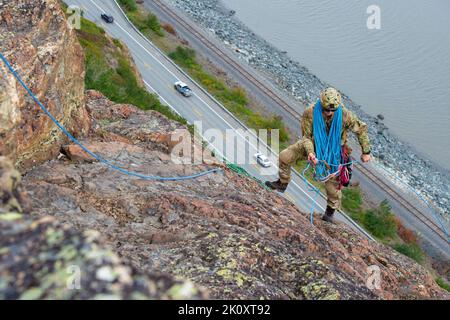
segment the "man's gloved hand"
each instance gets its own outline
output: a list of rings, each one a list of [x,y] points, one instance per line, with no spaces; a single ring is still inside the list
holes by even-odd
[[[366,163],[370,161],[371,159],[371,155],[369,154],[362,154],[361,157],[361,161],[364,163]]]
[[[309,153],[308,156],[308,161],[312,162],[315,165],[317,165],[318,160],[316,158],[314,153]]]

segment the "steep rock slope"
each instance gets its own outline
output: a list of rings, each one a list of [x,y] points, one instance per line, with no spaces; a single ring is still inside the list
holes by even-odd
[[[72,132],[82,133],[88,130],[84,105],[84,60],[83,51],[72,28],[68,25],[57,0],[18,0],[18,1],[0,1],[0,49],[10,62],[20,67],[18,71],[22,78],[50,112]],[[26,93],[26,92],[7,70],[4,64],[0,62],[0,154],[8,154],[20,167],[28,167],[58,154],[59,142],[62,134]]]
[[[287,200],[261,187],[256,181],[239,175],[219,163],[206,152],[198,163],[175,164],[173,157],[179,140],[172,135],[185,127],[154,111],[145,112],[130,105],[114,104],[96,91],[83,92],[83,54],[56,1],[52,0],[1,1],[0,8],[0,47],[12,62],[21,67],[20,73],[52,113],[93,151],[127,169],[150,175],[169,176],[188,175],[220,166],[222,171],[191,180],[171,181],[144,180],[130,177],[109,169],[83,152],[79,146],[70,144],[25,93],[2,65],[0,88],[0,151],[13,159],[16,165],[27,170],[20,190],[20,175],[6,159],[0,158],[0,298],[174,298],[229,298],[354,299],[430,298],[449,299],[449,295],[438,287],[429,273],[411,260],[382,245],[369,242],[343,225],[327,225],[317,219],[314,225]],[[370,266],[377,266],[381,271],[380,288],[368,289]],[[79,291],[75,286],[73,265],[82,271]],[[176,278],[192,279],[193,284]],[[197,144],[194,155],[201,153]]]
[[[66,224],[61,223],[54,217],[46,215],[40,216],[29,214],[30,204],[20,185],[20,174],[13,167],[11,162],[4,157],[0,157],[0,299],[192,299],[207,298],[206,292],[198,290],[190,281],[176,280],[168,274],[145,272],[139,272],[128,263],[119,258],[115,252],[108,247],[99,232],[86,229],[79,231]]]
[[[39,214],[49,214],[81,230],[94,229],[106,235],[109,244],[126,260],[131,262],[135,268],[145,271],[155,270],[189,279],[208,290],[213,298],[280,298],[307,299],[448,298],[425,269],[414,262],[385,246],[370,242],[340,223],[335,226],[324,223],[317,219],[314,225],[290,203],[275,193],[266,191],[256,181],[238,175],[227,168],[220,172],[190,180],[165,182],[140,180],[110,170],[96,162],[77,147],[65,146],[67,157],[51,161],[30,171],[24,179],[25,188],[33,204],[34,211]],[[187,175],[218,166],[213,159],[205,159],[209,164],[177,165],[172,162],[168,136],[182,126],[155,112],[144,112],[132,106],[113,104],[97,92],[91,91],[87,95],[87,108],[92,118],[93,133],[85,141],[92,150],[124,167],[147,174],[165,176]],[[367,287],[368,267],[375,265],[381,269],[381,288],[372,290]]]

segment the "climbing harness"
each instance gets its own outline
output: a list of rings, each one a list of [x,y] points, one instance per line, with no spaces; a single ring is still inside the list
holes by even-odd
[[[24,88],[33,99],[40,107],[61,130],[69,139],[81,147],[84,151],[97,160],[101,163],[109,167],[114,170],[118,171],[126,175],[131,176],[137,177],[146,180],[151,180],[172,181],[193,179],[202,176],[216,172],[223,171],[219,168],[212,169],[195,174],[185,176],[169,177],[151,176],[127,170],[116,165],[96,154],[91,151],[75,138],[66,130],[64,126],[59,123],[43,105],[32,92],[28,87],[22,80],[15,70],[0,51],[0,58],[5,64],[9,70]]]

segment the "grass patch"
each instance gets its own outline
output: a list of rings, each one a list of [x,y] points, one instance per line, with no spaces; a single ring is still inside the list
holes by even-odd
[[[346,212],[350,214],[354,219],[362,221],[362,212],[363,214],[362,205],[363,204],[362,195],[360,189],[356,187],[350,187],[343,189],[342,196],[342,205]]]
[[[169,118],[184,124],[187,124],[186,120],[176,114],[168,107],[161,104],[157,96],[148,92],[145,88],[141,87],[128,59],[120,50],[123,48],[119,40],[115,40],[111,41],[105,34],[104,30],[86,19],[82,18],[81,23],[81,30],[77,31],[79,40],[85,51],[85,58],[86,72],[85,81],[86,89],[92,89],[100,91],[110,100],[117,103],[125,103],[134,105],[144,110],[155,110],[163,114]]]
[[[342,207],[348,212],[353,219],[360,223],[364,228],[374,236],[381,240],[387,240],[395,238],[397,234],[397,223],[394,215],[391,211],[391,208],[387,200],[382,201],[377,208],[366,209],[362,207],[363,201],[361,191],[359,187],[350,187],[343,189]]]
[[[425,254],[417,243],[417,238],[414,232],[406,228],[396,216],[391,212],[391,208],[387,200],[382,201],[378,207],[367,209],[363,207],[362,193],[359,187],[343,188],[343,196],[342,205],[346,212],[350,214],[351,218],[355,220],[366,229],[369,233],[390,246],[395,250],[411,258],[420,264],[424,262],[425,258]]]
[[[143,33],[149,36],[148,32],[155,34],[160,37],[164,37],[164,32],[162,27],[156,15],[145,11],[139,10],[135,0],[119,0],[120,5],[121,5],[130,21]]]
[[[424,261],[424,255],[422,249],[416,244],[400,243],[392,245],[394,246],[392,247],[397,251],[409,257],[414,260],[420,264]]]
[[[138,10],[137,5],[135,0],[118,0],[119,4],[127,11],[134,12]]]
[[[447,291],[450,292],[450,284],[449,284],[443,279],[439,277],[439,278],[436,279],[436,283],[442,288]]]
[[[375,236],[381,239],[392,238],[396,237],[397,225],[395,220],[395,216],[391,213],[391,208],[387,200],[383,200],[380,204],[378,208],[374,209],[370,209],[365,212],[363,223],[368,230]]]

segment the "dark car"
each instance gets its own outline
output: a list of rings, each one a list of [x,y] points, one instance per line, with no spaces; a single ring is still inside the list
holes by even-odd
[[[113,23],[114,19],[112,16],[105,13],[103,13],[102,15],[101,13],[101,18],[107,22],[108,23]]]

